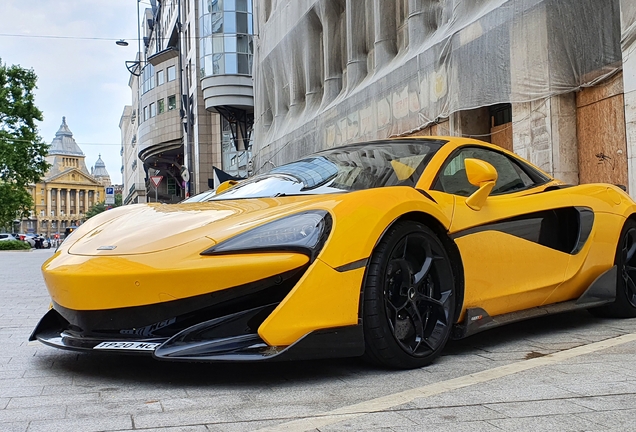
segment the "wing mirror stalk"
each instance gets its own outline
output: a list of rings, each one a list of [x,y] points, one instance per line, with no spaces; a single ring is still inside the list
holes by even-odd
[[[485,205],[487,199],[495,185],[498,177],[498,174],[495,168],[488,162],[478,159],[469,158],[464,161],[465,165],[466,173],[469,183],[480,188],[466,199],[466,205],[473,210],[478,211]]]

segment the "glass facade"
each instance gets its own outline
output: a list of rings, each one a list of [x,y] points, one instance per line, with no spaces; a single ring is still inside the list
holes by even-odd
[[[253,47],[253,27],[252,0],[199,0],[200,38],[201,72],[201,78],[216,75],[251,75],[252,71]]]
[[[229,174],[236,177],[247,178],[249,174],[249,163],[251,159],[251,150],[241,151],[237,151],[234,145],[229,123],[224,119],[222,119],[222,169]]]
[[[142,95],[155,87],[155,72],[153,64],[148,63],[143,69],[141,78],[142,82]]]

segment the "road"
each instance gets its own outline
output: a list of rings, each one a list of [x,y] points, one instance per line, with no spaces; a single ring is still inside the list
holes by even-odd
[[[30,252],[0,252],[0,431],[166,431],[344,431],[403,432],[410,431],[619,431],[636,430],[636,320],[608,320],[595,318],[585,312],[570,313],[511,325],[448,344],[443,356],[429,367],[410,371],[395,371],[376,368],[354,359],[271,364],[196,364],[159,362],[145,357],[77,354],[26,341],[28,336],[50,303],[39,269],[53,251],[38,250]]]

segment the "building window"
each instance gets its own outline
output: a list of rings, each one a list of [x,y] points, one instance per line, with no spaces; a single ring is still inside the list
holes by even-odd
[[[45,216],[45,211],[43,210],[40,211],[40,216],[43,217]]]
[[[142,82],[142,95],[155,87],[155,73],[153,64],[148,63],[143,69],[141,78]]]
[[[163,98],[157,101],[158,111],[159,114],[163,113],[165,111],[165,107],[164,100]]]
[[[167,68],[168,81],[174,81],[176,78],[176,70],[175,66],[171,66]]]
[[[200,16],[202,24],[199,31],[200,38],[201,72],[202,77],[221,74],[233,74],[250,75],[252,71],[253,39],[252,1],[248,0],[234,0],[230,1],[209,3],[207,8],[200,9]]]
[[[172,110],[176,109],[176,96],[174,95],[168,97],[168,110]]]
[[[156,107],[155,103],[150,103],[149,108],[150,114],[150,118],[155,117],[156,115]]]
[[[168,194],[172,195],[176,195],[176,182],[174,178],[168,178],[167,181],[167,190]]]
[[[41,199],[41,205],[44,205],[44,199]]]
[[[146,106],[143,108],[144,114],[144,121],[148,120],[149,116],[148,106]]]
[[[164,84],[165,80],[165,74],[163,69],[157,72],[157,86]]]

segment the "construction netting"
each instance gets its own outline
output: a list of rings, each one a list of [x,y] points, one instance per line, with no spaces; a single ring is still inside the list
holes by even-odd
[[[317,150],[347,143],[393,136],[416,130],[449,117],[454,112],[498,104],[534,101],[595,84],[620,70],[622,63],[621,41],[631,43],[636,37],[636,7],[624,7],[621,30],[621,0],[265,0],[259,4],[259,34],[254,68],[256,105],[253,167],[255,174]],[[361,71],[364,75],[357,82],[352,73]]]

